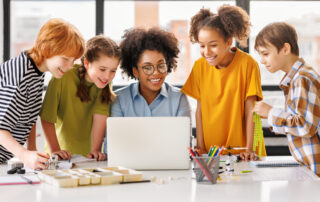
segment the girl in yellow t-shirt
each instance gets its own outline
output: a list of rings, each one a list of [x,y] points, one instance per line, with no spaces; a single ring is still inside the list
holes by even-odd
[[[252,110],[256,100],[262,100],[262,94],[259,67],[256,61],[249,55],[234,47],[231,48],[233,37],[242,45],[245,45],[249,34],[249,30],[250,22],[249,17],[245,11],[239,7],[226,5],[222,5],[218,10],[218,14],[214,14],[208,9],[201,9],[191,20],[190,38],[192,42],[200,43],[200,52],[202,57],[195,62],[191,73],[188,79],[182,88],[182,92],[196,99],[197,99],[196,120],[197,145],[201,153],[207,153],[210,147],[214,145],[229,147],[228,146],[234,147],[238,146],[248,148],[239,152],[242,159],[249,160],[254,159],[253,147],[254,127]],[[265,155],[265,149],[263,144],[263,155]],[[236,150],[231,153],[237,153]]]
[[[51,152],[56,154],[62,159],[67,159],[71,157],[71,154],[79,154],[86,155],[90,158],[94,158],[98,160],[104,160],[108,157],[100,151],[104,137],[106,125],[106,119],[109,115],[109,107],[115,96],[111,89],[111,82],[114,77],[120,61],[120,48],[114,41],[109,38],[102,36],[95,36],[86,43],[86,48],[81,65],[74,65],[74,68],[70,71],[61,79],[52,78],[48,87],[40,114],[41,119],[48,146]]]

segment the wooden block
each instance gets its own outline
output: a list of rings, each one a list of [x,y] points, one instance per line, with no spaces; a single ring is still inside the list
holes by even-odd
[[[102,185],[119,184],[120,182],[124,182],[137,181],[142,180],[142,173],[134,170],[121,167],[108,167],[106,168],[100,168],[78,169],[54,170],[46,170],[39,172],[39,178],[43,181],[50,184],[61,187],[74,187],[86,185]]]
[[[78,169],[79,172],[83,174],[86,174],[90,179],[90,184],[96,185],[101,184],[101,177],[98,175],[92,172],[95,169]]]
[[[78,172],[80,171],[76,169],[72,170],[73,169],[65,171],[69,173],[73,176],[78,177],[78,184],[81,185],[89,185],[91,181],[90,178],[90,176],[84,173]]]
[[[117,172],[123,174],[122,180],[123,182],[138,181],[142,180],[142,173],[135,170],[126,168],[120,166],[116,167],[108,167],[103,169],[111,170],[115,172]]]
[[[127,170],[130,172],[127,174],[123,175],[123,182],[138,181],[142,180],[142,173],[134,170]]]
[[[77,187],[78,185],[78,177],[70,175],[69,176],[65,175],[67,176],[54,176],[52,179],[52,183],[50,183],[56,186],[63,187]]]
[[[105,169],[113,171],[124,174],[129,174],[129,172],[127,168],[124,168],[119,166],[117,167],[109,167],[105,168]]]
[[[112,184],[119,184],[122,180],[122,174],[120,173],[114,172],[107,169],[101,168],[98,168],[94,169],[94,171],[95,174],[100,176],[101,178],[101,184],[105,185]]]
[[[101,176],[101,184],[105,185],[112,184],[119,184],[122,180],[122,175],[120,173],[112,172],[112,175],[105,176]]]

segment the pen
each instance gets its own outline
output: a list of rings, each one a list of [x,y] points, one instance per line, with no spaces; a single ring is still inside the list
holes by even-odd
[[[225,148],[223,145],[217,153],[216,151],[217,155],[213,154],[212,155],[209,160],[207,166],[208,164],[208,169],[210,170],[212,166],[215,162],[216,159],[215,158],[219,156],[220,156],[220,155]],[[202,173],[200,176],[200,180],[202,180],[204,176]]]
[[[28,179],[28,178],[22,175],[19,176],[29,184],[32,184],[32,180]]]
[[[246,147],[241,147],[237,146],[233,147],[229,146],[226,148],[224,149],[227,150],[245,150],[249,148]]]
[[[211,160],[212,160],[212,158],[214,155],[214,154],[218,147],[216,147],[216,145],[213,147],[211,146],[208,153],[208,157],[209,157],[211,158],[207,160],[206,162],[207,166],[209,165]],[[202,171],[201,170],[199,177],[200,175],[199,179],[203,179],[204,175]]]
[[[195,162],[196,161],[200,168],[204,173],[207,177],[209,181],[213,182],[213,178],[206,164],[204,164],[206,163],[201,160],[203,159],[194,158]],[[190,154],[194,157],[196,157],[195,153],[188,147],[187,149],[189,150]]]
[[[151,180],[141,180],[139,181],[130,181],[124,182],[120,182],[120,184],[124,184],[135,183],[140,183],[147,182],[151,182]]]

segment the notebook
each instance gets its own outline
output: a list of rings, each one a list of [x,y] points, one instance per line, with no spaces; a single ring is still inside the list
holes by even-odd
[[[149,170],[172,169],[189,169],[189,155],[187,149],[190,145],[191,125],[189,117],[111,117],[107,119],[108,166],[122,166],[138,170]]]
[[[257,167],[261,168],[262,167],[295,167],[301,165],[291,156],[280,156],[282,157],[276,156],[278,157],[267,157],[261,161],[250,161],[250,164]]]
[[[40,180],[38,176],[36,175],[8,175],[4,176],[0,176],[0,185],[11,185],[28,184],[39,184],[40,182]]]

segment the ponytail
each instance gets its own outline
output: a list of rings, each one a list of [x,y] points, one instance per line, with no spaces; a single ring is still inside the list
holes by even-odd
[[[81,65],[78,70],[78,74],[80,81],[80,85],[79,83],[76,95],[80,98],[81,102],[89,102],[91,101],[89,93],[89,90],[85,84],[85,76],[86,70],[83,63],[83,58],[80,60],[82,61],[82,65]]]
[[[202,8],[198,13],[191,18],[191,26],[189,34],[190,39],[192,43],[198,42],[198,35],[200,30],[203,26],[202,27],[203,22],[209,19],[215,15],[208,9]]]
[[[206,27],[211,28],[219,32],[226,42],[230,38],[234,37],[239,42],[241,46],[246,47],[247,45],[247,40],[249,36],[250,30],[250,20],[248,15],[245,10],[237,6],[223,5],[218,10],[218,14],[214,14],[208,9],[203,8],[194,16],[193,16],[191,20],[190,37],[191,42],[198,42],[198,34],[201,29]]]
[[[247,39],[249,38],[250,28],[251,22],[250,24],[250,19],[246,11],[239,7],[235,6],[222,5],[218,10],[218,15],[225,31],[227,32],[229,37],[234,37],[238,41],[241,46],[246,47],[247,45]]]

